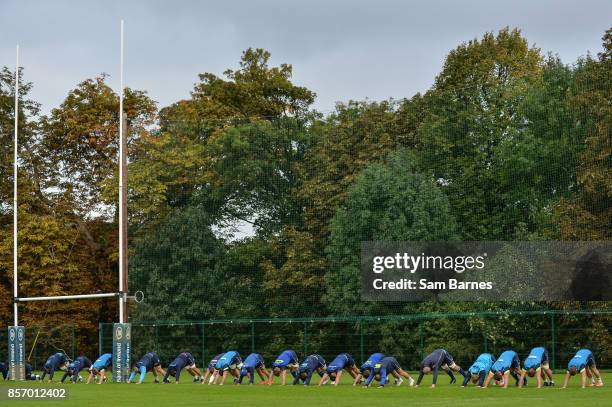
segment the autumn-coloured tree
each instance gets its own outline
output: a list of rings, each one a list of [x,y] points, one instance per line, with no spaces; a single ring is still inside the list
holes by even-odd
[[[577,113],[578,126],[585,128],[587,135],[584,141],[584,147],[576,169],[578,186],[575,196],[562,201],[558,209],[558,216],[560,223],[561,236],[568,240],[610,240],[612,236],[612,79],[612,28],[607,30],[603,38],[603,49],[596,58],[587,57],[578,64],[576,76],[576,90],[571,102]]]

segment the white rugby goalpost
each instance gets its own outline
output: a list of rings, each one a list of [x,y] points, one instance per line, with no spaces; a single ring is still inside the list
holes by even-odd
[[[18,297],[18,155],[19,64],[19,46],[16,45],[14,127],[14,157],[13,170],[14,174],[13,217],[13,326],[9,327],[9,341],[8,345],[9,355],[9,373],[11,380],[25,380],[25,328],[19,325],[18,303],[23,302],[68,300],[91,299],[114,297],[118,297],[119,323],[115,324],[113,336],[113,381],[124,382],[130,367],[131,339],[131,329],[128,320],[127,298],[135,299],[138,303],[144,299],[144,294],[139,291],[133,296],[128,296],[127,283],[127,189],[126,181],[127,151],[127,130],[123,108],[124,90],[123,77],[124,55],[124,20],[120,21],[120,80],[119,103],[119,150],[118,159],[119,163],[118,192],[119,251],[118,291],[105,293],[28,297]],[[138,293],[142,294],[139,299]]]

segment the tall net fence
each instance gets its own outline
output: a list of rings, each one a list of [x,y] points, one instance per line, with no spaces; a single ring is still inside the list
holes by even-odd
[[[432,85],[427,91],[397,100],[346,101],[323,113],[314,109],[315,92],[293,83],[289,65],[274,66],[266,50],[245,50],[236,69],[221,77],[203,73],[187,99],[158,108],[143,89],[126,91],[128,148],[127,191],[129,294],[144,292],[144,301],[128,305],[136,354],[155,349],[166,362],[180,350],[190,350],[202,364],[212,355],[234,347],[244,353],[255,349],[269,360],[284,348],[293,348],[302,355],[317,351],[328,357],[348,351],[361,360],[375,350],[394,354],[411,369],[431,348],[446,347],[464,364],[485,349],[497,353],[512,347],[523,356],[531,346],[546,345],[559,368],[580,345],[592,348],[602,365],[610,367],[610,321],[612,282],[611,270],[582,269],[575,286],[586,291],[585,299],[523,299],[529,280],[517,285],[512,278],[526,269],[511,257],[501,270],[506,288],[519,296],[481,301],[365,301],[361,291],[360,246],[366,241],[488,241],[612,241],[612,66],[610,30],[604,37],[602,49],[569,65],[532,47],[520,31],[507,28],[454,48],[441,63],[441,72],[431,72]],[[21,92],[19,135],[23,151],[19,172],[19,296],[40,296],[116,292],[118,285],[118,99],[104,75],[81,82],[47,115],[41,117],[26,85]],[[27,347],[34,343],[34,327],[57,320],[57,330],[47,329],[39,337],[32,357],[37,364],[58,346],[73,356],[111,350],[110,324],[119,315],[116,299],[20,304],[19,323],[27,326]],[[9,68],[0,71],[0,318],[5,326],[12,323],[13,263],[13,75]]]
[[[231,350],[238,350],[244,357],[253,351],[262,354],[265,360],[271,362],[285,349],[294,349],[302,359],[310,353],[319,353],[329,362],[339,353],[348,352],[358,361],[364,362],[371,353],[380,352],[395,356],[406,369],[415,370],[425,355],[437,348],[446,348],[460,365],[469,366],[481,352],[490,352],[497,355],[508,349],[513,349],[524,359],[535,346],[543,346],[549,351],[552,368],[562,369],[578,349],[585,347],[593,350],[599,367],[612,369],[611,336],[609,329],[612,324],[612,313],[608,311],[587,311],[576,313],[548,311],[517,313],[474,313],[439,315],[405,315],[372,317],[273,319],[177,322],[132,323],[132,349],[136,358],[150,351],[158,352],[163,363],[168,364],[178,353],[187,351],[193,354],[199,364],[205,366],[213,356]],[[100,353],[109,352],[112,347],[112,324],[100,324]],[[449,322],[455,329],[448,329]]]

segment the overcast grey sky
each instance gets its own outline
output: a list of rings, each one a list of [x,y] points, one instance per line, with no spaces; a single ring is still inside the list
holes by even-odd
[[[33,98],[42,103],[44,112],[58,105],[77,83],[105,71],[111,75],[110,83],[116,90],[118,81],[119,19],[125,19],[126,45],[125,85],[146,91],[163,106],[188,96],[199,74],[206,71],[220,74],[228,67],[235,68],[242,51],[248,47],[263,47],[271,52],[274,64],[285,62],[294,65],[294,82],[318,93],[316,108],[323,111],[332,109],[336,101],[368,98],[372,100],[407,97],[427,89],[440,69],[448,51],[463,42],[504,26],[519,27],[532,44],[547,52],[557,53],[568,64],[589,50],[595,53],[600,50],[602,33],[612,25],[612,0],[575,1],[541,1],[445,0],[411,1],[378,0],[364,1],[326,0],[288,1],[277,0],[209,1],[64,1],[0,0],[0,65],[14,66],[14,44],[20,44],[22,65],[25,69],[26,80],[34,82]]]

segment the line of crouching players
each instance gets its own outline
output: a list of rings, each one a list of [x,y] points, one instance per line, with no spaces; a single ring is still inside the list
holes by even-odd
[[[99,384],[106,380],[106,370],[111,366],[112,360],[112,355],[108,353],[102,355],[92,363],[86,356],[81,355],[72,360],[63,352],[57,352],[48,357],[42,369],[42,375],[38,375],[34,374],[30,363],[26,363],[26,380],[43,380],[48,374],[48,382],[52,381],[55,373],[59,371],[63,372],[61,383],[64,383],[68,377],[71,383],[75,383],[84,380],[80,373],[86,370],[88,373],[87,383],[97,380]],[[9,367],[8,363],[0,363],[0,369],[3,379],[7,380],[10,379]]]
[[[426,374],[433,374],[432,387],[436,387],[439,370],[445,372],[450,378],[451,384],[456,382],[455,372],[463,377],[462,386],[467,386],[471,382],[483,389],[493,384],[507,389],[511,376],[518,388],[528,385],[528,376],[536,380],[538,388],[555,385],[547,351],[541,346],[532,349],[522,365],[518,354],[512,350],[503,351],[497,359],[490,353],[482,353],[466,371],[454,361],[450,353],[444,349],[436,349],[421,361],[416,381],[402,368],[396,358],[382,353],[373,353],[359,368],[351,355],[347,353],[338,354],[329,365],[320,354],[311,354],[300,363],[295,350],[284,350],[273,362],[270,371],[266,367],[263,357],[257,353],[250,353],[244,361],[238,352],[233,350],[217,355],[211,359],[203,373],[196,365],[194,356],[188,352],[182,352],[163,370],[159,356],[154,352],[150,352],[141,357],[133,366],[127,383],[143,383],[148,372],[153,374],[155,383],[170,383],[171,376],[178,385],[182,370],[188,371],[194,382],[211,385],[224,385],[230,376],[233,384],[242,384],[246,377],[248,384],[253,384],[257,374],[263,384],[272,385],[276,376],[283,385],[288,384],[288,373],[290,383],[309,385],[314,374],[319,376],[318,386],[330,383],[337,387],[345,370],[351,376],[353,384],[369,387],[376,381],[379,387],[384,387],[392,376],[394,385],[399,386],[406,381],[408,385],[418,387]],[[72,383],[83,380],[79,373],[85,369],[89,372],[87,383],[95,381],[100,385],[106,378],[106,370],[112,365],[112,355],[108,353],[101,355],[93,364],[86,356],[79,356],[72,361],[62,352],[50,356],[44,365],[41,380],[48,374],[51,382],[55,371],[63,369],[62,383],[69,377]],[[588,349],[579,349],[569,363],[562,388],[566,388],[571,378],[580,373],[582,387],[592,386],[601,387],[603,383],[601,375],[596,366],[594,354]],[[7,379],[8,365],[0,363],[3,378]]]
[[[153,353],[149,353],[134,366],[131,381],[136,373],[140,372],[140,379],[137,383],[142,383],[147,371],[153,371],[156,383],[158,375],[163,375],[163,383],[170,383],[170,376],[175,378],[175,383],[179,383],[181,370],[185,369],[193,378],[194,382],[211,385],[217,384],[224,385],[230,376],[234,384],[243,384],[245,377],[249,384],[253,384],[257,375],[263,384],[273,385],[276,376],[282,385],[296,384],[310,385],[312,377],[315,373],[320,377],[318,386],[330,383],[337,387],[345,370],[351,377],[354,385],[371,386],[373,382],[378,382],[379,387],[384,387],[392,376],[395,386],[400,386],[406,379],[409,386],[419,386],[426,374],[433,374],[432,387],[436,387],[439,370],[444,371],[450,378],[451,384],[456,382],[455,372],[463,377],[462,386],[467,386],[470,381],[483,389],[492,384],[507,388],[512,377],[519,388],[527,385],[527,376],[536,378],[538,388],[545,386],[554,386],[553,375],[549,365],[548,353],[543,347],[537,347],[532,350],[522,364],[517,353],[512,350],[505,351],[497,359],[490,353],[482,353],[466,372],[459,366],[447,350],[443,349],[435,350],[424,358],[420,365],[418,379],[414,380],[409,373],[402,368],[396,358],[382,353],[373,353],[359,368],[351,355],[347,353],[338,354],[329,365],[320,354],[311,354],[300,363],[296,352],[292,350],[285,350],[273,361],[270,371],[267,369],[263,357],[257,353],[252,353],[243,360],[238,352],[233,350],[214,356],[207,365],[204,374],[196,367],[195,360],[191,354],[186,352],[179,354],[164,372],[160,365],[159,358]],[[569,362],[563,388],[568,386],[570,378],[578,373],[582,375],[582,387],[586,387],[588,378],[591,386],[603,386],[601,375],[596,366],[593,352],[587,349],[580,349]]]

